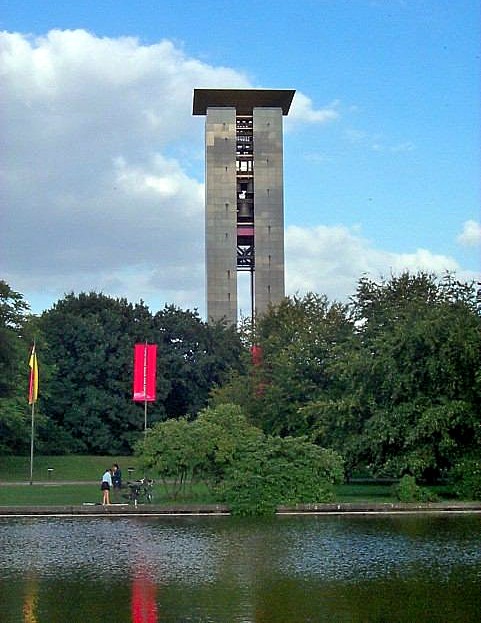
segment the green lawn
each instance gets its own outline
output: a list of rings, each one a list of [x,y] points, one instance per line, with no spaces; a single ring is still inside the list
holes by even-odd
[[[100,487],[96,485],[54,485],[30,485],[18,485],[0,486],[0,506],[40,506],[51,505],[55,506],[72,505],[101,502],[101,494]]]
[[[101,493],[98,483],[86,484],[52,484],[13,484],[0,486],[0,506],[57,505],[76,505],[86,503],[97,503],[101,501]],[[391,486],[382,484],[347,484],[336,487],[336,502],[344,502],[391,503],[396,501],[392,494]],[[199,484],[185,494],[181,496],[174,502],[188,504],[202,504],[217,503],[204,485]],[[172,504],[172,500],[167,497],[163,488],[160,484],[154,484],[154,504]],[[450,491],[445,487],[432,487],[441,500],[450,498]],[[115,502],[128,502],[123,496],[130,492],[127,486],[122,491],[119,499],[111,499]]]
[[[373,482],[366,482],[358,483],[354,482],[340,485],[335,488],[336,501],[341,502],[353,502],[390,503],[399,501],[393,495],[392,485],[383,483]],[[456,497],[452,490],[448,485],[436,485],[426,487],[438,497],[440,501],[452,499]]]
[[[392,486],[388,484],[368,483],[349,483],[336,486],[335,491],[336,501],[341,502],[367,502],[365,501],[382,503],[395,501],[392,492]]]
[[[100,503],[102,498],[100,487],[97,483],[87,484],[37,484],[32,485],[26,484],[12,484],[0,486],[0,506],[56,506]],[[204,485],[198,484],[187,494],[179,496],[175,503],[181,503],[207,504],[217,502]],[[153,503],[158,504],[173,504],[172,500],[167,497],[163,487],[159,484],[154,484],[153,491]],[[124,497],[129,494],[129,487],[124,485],[119,497],[115,497],[115,493],[111,492],[111,502],[127,503],[129,501]]]
[[[143,475],[135,457],[85,456],[71,455],[69,456],[42,456],[34,457],[33,485],[26,484],[30,478],[30,457],[18,457],[8,456],[0,457],[0,482],[17,483],[0,486],[0,505],[66,505],[101,502],[99,483],[104,470],[115,462],[119,464],[123,472],[124,483],[139,478]],[[355,482],[336,486],[335,493],[337,502],[395,502],[390,484],[374,482]],[[197,484],[193,489],[176,501],[182,503],[216,503],[205,486]],[[159,503],[171,503],[160,484],[156,484],[154,490],[154,502]],[[452,492],[445,486],[429,487],[439,496],[440,500],[453,498]],[[91,481],[92,484],[61,484],[61,481]],[[128,467],[135,468],[129,479]],[[122,493],[128,493],[127,486]],[[48,468],[53,468],[52,472],[48,473]]]
[[[34,456],[33,469],[33,481],[40,481],[100,481],[105,469],[114,463],[118,463],[122,471],[124,481],[129,478],[128,467],[133,467],[132,478],[137,478],[141,476],[138,464],[138,460],[134,457],[126,457],[67,455],[69,456]],[[30,457],[8,456],[0,456],[0,481],[13,482],[30,481]]]

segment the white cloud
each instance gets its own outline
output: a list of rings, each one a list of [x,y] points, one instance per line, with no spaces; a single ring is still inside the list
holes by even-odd
[[[462,233],[458,235],[457,240],[461,245],[468,246],[479,246],[481,243],[481,224],[478,222],[473,220],[469,220],[464,223]]]
[[[301,92],[297,91],[294,97],[289,114],[285,121],[286,128],[288,129],[300,123],[325,123],[339,119],[338,102],[334,102],[324,108],[316,109],[313,105],[312,100]]]
[[[462,271],[454,259],[422,249],[406,254],[398,254],[377,248],[368,240],[362,237],[357,228],[350,228],[343,226],[320,226],[309,228],[291,226],[286,229],[286,289],[289,294],[298,293],[303,294],[310,291],[326,294],[330,299],[343,300],[354,294],[358,280],[364,274],[375,280],[408,270],[414,272],[421,270],[441,274],[447,271],[454,272],[461,278],[471,279],[475,277]]]
[[[55,31],[34,39],[17,33],[0,33],[0,64],[4,110],[4,153],[0,178],[5,210],[1,220],[3,276],[16,289],[43,300],[48,293],[55,299],[67,291],[98,289],[114,295],[148,299],[158,308],[166,301],[193,307],[203,298],[203,183],[203,157],[198,156],[203,144],[203,120],[192,116],[192,92],[195,87],[252,88],[245,75],[225,67],[213,67],[189,57],[169,40],[146,46],[133,37],[99,38],[83,30]],[[298,122],[318,123],[338,117],[334,106],[316,111],[307,97],[297,92],[292,114]]]
[[[34,40],[19,34],[0,34],[0,57],[5,118],[5,145],[1,176],[4,210],[2,217],[2,275],[19,291],[33,293],[32,299],[48,293],[55,298],[67,291],[98,289],[115,295],[149,299],[158,307],[169,301],[192,307],[203,295],[202,267],[203,263],[203,163],[197,156],[203,141],[203,122],[192,116],[192,90],[196,86],[250,88],[245,76],[228,68],[215,68],[188,57],[167,40],[146,47],[133,38],[98,38],[82,30],[54,31]]]
[[[414,151],[416,148],[415,144],[411,141],[404,141],[396,143],[390,143],[381,133],[373,133],[371,134],[365,131],[352,128],[347,128],[343,134],[344,138],[352,145],[361,146],[374,152],[384,152],[398,154]]]
[[[192,88],[252,88],[246,76],[226,67],[212,67],[188,56],[168,40],[147,46],[132,38],[99,38],[82,30],[54,31],[35,40],[20,34],[0,33],[0,71],[2,76],[3,140],[0,180],[3,206],[0,225],[2,277],[32,302],[42,306],[70,291],[94,290],[136,301],[142,298],[155,310],[171,303],[204,311],[203,119],[192,116]],[[313,228],[289,227],[286,234],[287,292],[314,290],[339,299],[353,293],[357,279],[365,272],[375,275],[405,268],[457,269],[455,261],[423,251],[403,256],[376,249],[354,229],[321,227]],[[317,110],[308,97],[297,91],[287,122],[320,124],[339,119],[338,103]]]

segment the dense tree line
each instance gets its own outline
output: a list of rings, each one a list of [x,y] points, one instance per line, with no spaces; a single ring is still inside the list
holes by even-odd
[[[27,364],[29,348],[35,335],[40,369],[40,393],[37,408],[37,451],[45,453],[61,453],[70,452],[104,454],[129,454],[144,427],[143,404],[132,402],[133,365],[133,349],[135,342],[157,343],[157,400],[147,406],[149,423],[180,416],[193,417],[206,404],[211,386],[222,383],[225,376],[241,365],[241,340],[234,328],[217,324],[212,326],[202,322],[197,313],[168,306],[154,315],[143,302],[134,305],[123,299],[116,299],[97,293],[68,294],[38,318],[29,316],[21,294],[14,294],[3,298],[6,308],[20,316],[2,322],[0,363],[7,379],[7,365],[14,369],[8,371],[9,387],[2,387],[0,425],[7,435],[3,436],[3,452],[22,453],[29,447],[29,412],[25,405],[27,390]],[[21,417],[14,419],[17,406]],[[23,425],[17,428],[19,418]],[[3,332],[9,339],[4,341]]]
[[[342,305],[317,294],[289,297],[258,320],[254,331],[204,323],[196,313],[168,306],[154,315],[143,303],[134,304],[95,293],[69,294],[37,318],[30,315],[22,296],[0,281],[0,450],[13,453],[25,452],[28,446],[27,365],[29,346],[36,337],[41,371],[41,388],[38,406],[38,449],[44,452],[130,452],[143,429],[142,406],[132,402],[133,343],[147,341],[158,345],[157,401],[149,406],[149,424],[184,417],[190,422],[209,404],[213,409],[228,403],[238,405],[251,424],[270,437],[300,437],[342,455],[347,473],[367,469],[371,474],[397,476],[408,474],[431,480],[466,465],[479,466],[481,441],[481,337],[480,308],[475,283],[461,283],[448,274],[441,280],[427,273],[405,274],[378,282],[362,277],[350,302]],[[261,349],[253,362],[248,349],[252,342]]]
[[[262,351],[262,364],[255,366],[249,377],[235,374],[228,383],[214,392],[212,404],[231,401],[240,405],[264,431],[284,435],[305,435],[323,447],[337,450],[344,457],[347,473],[364,468],[377,475],[400,476],[405,473],[431,480],[443,475],[468,457],[479,467],[481,442],[481,329],[479,300],[475,285],[459,282],[448,275],[440,281],[430,274],[405,274],[378,283],[362,277],[350,304],[330,303],[325,297],[312,294],[287,299],[258,322],[255,339]],[[252,386],[249,394],[241,390],[247,382]]]

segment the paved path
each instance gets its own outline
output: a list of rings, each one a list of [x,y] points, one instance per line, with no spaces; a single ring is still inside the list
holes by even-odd
[[[53,480],[33,480],[32,485],[41,485],[45,486],[52,485],[98,485],[101,479],[99,478],[98,480],[92,481]],[[25,481],[0,481],[0,486],[16,486],[29,485],[31,484],[29,480]]]

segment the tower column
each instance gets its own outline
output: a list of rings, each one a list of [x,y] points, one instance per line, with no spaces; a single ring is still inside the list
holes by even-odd
[[[282,110],[278,108],[255,108],[253,112],[254,141],[255,227],[255,315],[264,313],[270,304],[277,305],[285,297],[284,272],[284,227],[282,129]]]
[[[236,116],[234,108],[209,108],[207,108],[205,141],[206,147],[205,218],[205,243],[207,314],[208,320],[217,320],[225,318],[229,324],[235,324],[237,320],[237,278],[236,255],[233,251],[236,247],[236,169],[235,165],[236,135]]]

